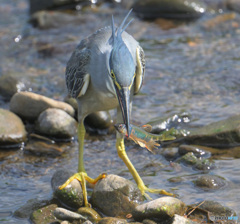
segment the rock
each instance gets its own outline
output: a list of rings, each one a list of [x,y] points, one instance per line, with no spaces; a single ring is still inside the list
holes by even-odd
[[[227,8],[229,9],[237,12],[240,13],[240,4],[239,0],[227,0],[226,3]]]
[[[204,14],[206,10],[206,6],[203,2],[196,0],[160,0],[162,1],[156,0],[137,0],[133,5],[133,10],[141,17],[147,19],[152,19],[160,17],[166,18],[177,19],[194,19],[198,18]]]
[[[195,222],[189,219],[182,216],[180,216],[176,214],[171,218],[171,219],[161,223],[162,224],[197,224],[200,222]]]
[[[178,152],[180,155],[184,155],[188,153],[189,152],[193,152],[194,155],[199,158],[199,157],[203,157],[207,158],[211,157],[211,153],[205,150],[200,146],[188,145],[180,145],[178,151]]]
[[[184,142],[190,144],[207,146],[219,148],[230,147],[234,146],[239,145],[240,141],[240,115],[236,115],[221,121],[215,122],[205,126],[192,130],[189,135],[185,137]]]
[[[165,160],[171,161],[175,160],[179,155],[178,154],[178,149],[175,147],[170,147],[166,148],[163,148],[163,150],[162,155],[167,159]]]
[[[25,129],[25,127],[22,121],[18,116],[11,112],[7,110],[3,109],[0,108],[0,148],[11,147],[15,147],[20,145],[27,140],[27,133]]]
[[[229,208],[224,206],[217,202],[208,200],[204,200],[206,201],[201,205],[200,204],[199,209],[207,211],[211,213],[211,215],[218,216],[235,216],[236,214],[237,213],[233,210]],[[192,205],[190,206],[194,207],[197,205]]]
[[[69,172],[70,171],[64,169],[60,169],[55,172],[51,180],[51,184],[53,191],[54,197],[56,197],[61,203],[63,205],[70,208],[74,209],[78,209],[78,208],[83,206],[84,204],[83,199],[82,188],[80,182],[75,179],[68,185],[64,189],[60,190],[59,187],[60,186],[65,183],[65,182],[69,177],[73,175],[73,173]]]
[[[133,212],[133,218],[138,221],[141,221],[145,219],[149,219],[153,220],[157,222],[161,222],[168,219],[173,217],[176,214],[180,215],[184,215],[185,212],[187,208],[185,204],[183,202],[176,198],[170,197],[162,197],[157,199],[141,205],[138,205]]]
[[[10,75],[2,75],[4,76],[0,76],[0,95],[2,95],[3,96],[5,100],[10,100],[10,99],[16,92],[20,91],[24,88],[24,84],[19,81],[14,77]]]
[[[33,154],[39,156],[43,156],[47,157],[51,156],[53,157],[60,156],[64,151],[63,149],[59,147],[55,144],[53,143],[49,143],[41,141],[28,141],[28,143],[24,148],[24,153],[28,153]]]
[[[88,220],[85,217],[75,212],[73,212],[69,210],[62,208],[56,208],[53,213],[56,218],[60,220],[65,220],[69,221],[78,220]]]
[[[127,224],[127,220],[118,218],[110,217],[104,217],[106,218],[102,218],[98,223],[99,224]]]
[[[82,223],[84,224],[94,224],[90,221],[88,220],[84,222]],[[62,223],[61,222],[61,224],[62,224]]]
[[[85,122],[86,124],[92,128],[99,129],[106,129],[110,127],[113,123],[113,121],[109,112],[107,111],[101,111],[90,114],[86,117]]]
[[[86,207],[82,207],[78,209],[77,212],[78,213],[85,217],[90,221],[94,223],[98,223],[98,222],[101,218],[101,216],[92,208]]]
[[[35,210],[39,209],[49,203],[49,201],[44,200],[40,200],[36,198],[37,199],[32,199],[28,200],[26,204],[25,204],[19,208],[14,212],[14,217],[19,218],[25,218],[25,219],[30,217],[30,216],[33,212]]]
[[[188,133],[180,133],[181,132],[180,130],[184,130],[186,128],[186,124],[190,122],[190,115],[186,113],[181,113],[183,114],[174,114],[174,115],[170,117],[160,118],[156,118],[146,124],[148,124],[152,126],[152,128],[151,133],[158,134],[159,134],[167,129],[169,129],[169,130],[174,127],[174,128],[179,130],[179,133],[179,134],[181,137],[187,135]]]
[[[44,135],[49,136],[61,139],[59,138],[70,139],[77,135],[77,124],[76,120],[63,110],[54,108],[49,108],[42,112],[39,116],[37,120],[36,127],[37,132],[38,132]]]
[[[57,207],[57,205],[56,204],[52,204],[47,206],[46,206],[42,208],[36,210],[32,213],[30,218],[33,223],[36,224],[45,224],[54,223],[59,221],[61,220],[57,220],[55,216],[54,217],[53,212]]]
[[[54,100],[49,98],[35,93],[29,92],[21,92],[14,94],[15,95],[11,98],[10,105],[10,110],[18,115],[22,118],[27,119],[25,120],[35,121],[40,114],[40,113],[49,108],[56,108],[61,109],[67,112],[69,115],[74,116],[74,110],[69,104],[59,101]]]
[[[203,175],[199,177],[198,178],[198,179],[194,181],[196,186],[201,188],[205,190],[215,190],[220,189],[226,186],[226,180],[222,177],[221,177],[214,175]]]
[[[31,14],[37,11],[43,10],[47,9],[60,8],[65,5],[72,5],[70,4],[76,5],[76,1],[74,0],[31,0],[29,1],[30,5],[30,12]],[[79,2],[78,0],[77,2]]]
[[[215,162],[207,159],[200,159],[196,157],[193,153],[194,152],[190,152],[186,154],[178,159],[177,160],[176,162],[182,162],[187,165],[189,165],[199,170],[208,171],[215,168]]]
[[[124,178],[114,175],[107,175],[107,177],[101,180],[95,185],[91,199],[92,205],[97,208],[106,215],[112,216],[125,217],[126,214],[131,213],[138,204],[138,201],[144,200],[140,192],[135,183],[132,182]]]

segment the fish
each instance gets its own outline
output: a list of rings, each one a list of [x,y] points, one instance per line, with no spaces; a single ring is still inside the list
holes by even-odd
[[[148,132],[150,132],[152,128],[151,125],[144,125],[141,127],[136,126],[131,124],[129,130],[130,130],[129,137],[127,134],[127,130],[126,125],[121,123],[118,123],[114,125],[115,129],[121,134],[132,140],[137,144],[144,148],[144,147],[148,149],[150,152],[154,153],[154,151],[152,151],[161,145],[156,141],[164,141],[173,140],[176,138],[173,136],[171,136],[172,130],[166,131],[162,134],[158,135],[150,133]]]

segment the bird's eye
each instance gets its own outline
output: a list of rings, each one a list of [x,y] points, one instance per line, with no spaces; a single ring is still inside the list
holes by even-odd
[[[112,69],[110,74],[113,79],[115,79],[115,75]]]

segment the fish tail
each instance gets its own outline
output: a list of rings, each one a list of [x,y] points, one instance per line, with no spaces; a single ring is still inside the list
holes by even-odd
[[[154,140],[152,138],[150,141],[146,143],[146,148],[151,152],[154,154],[155,154],[153,150],[157,148],[157,147],[161,145],[159,144]]]

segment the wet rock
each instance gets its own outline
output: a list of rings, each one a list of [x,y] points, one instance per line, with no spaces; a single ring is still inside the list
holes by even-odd
[[[198,18],[203,15],[206,10],[206,6],[203,2],[196,0],[170,0],[172,1],[166,0],[138,0],[133,4],[133,8],[136,13],[141,17],[148,19],[152,19],[160,17],[175,19],[194,19]]]
[[[184,155],[188,153],[189,152],[193,152],[194,155],[199,158],[199,157],[203,157],[208,158],[211,156],[211,153],[205,150],[200,146],[188,145],[180,145],[179,148],[178,152],[180,155]]]
[[[76,5],[77,4],[75,3],[80,1],[70,0],[31,0],[29,1],[30,5],[30,13],[33,13],[37,11],[48,9],[61,8],[65,5],[68,6],[72,4],[72,5]]]
[[[164,148],[162,154],[165,158],[169,161],[175,160],[179,155],[178,154],[178,149],[174,147],[175,148]]]
[[[188,135],[188,131],[185,130],[185,129],[190,121],[190,115],[186,113],[181,113],[183,114],[176,114],[170,117],[160,118],[153,119],[153,120],[147,123],[148,124],[152,126],[152,128],[151,133],[158,134],[159,134],[167,129],[169,130],[172,128],[174,128],[176,133],[174,133],[174,136],[178,138]]]
[[[90,221],[88,220],[84,222],[82,223],[84,224],[94,224]],[[62,223],[61,222],[61,224],[62,224]]]
[[[110,127],[113,123],[113,121],[109,112],[105,111],[101,111],[90,114],[86,117],[85,122],[86,124],[92,128],[99,129],[106,129]]]
[[[240,13],[240,4],[239,0],[227,0],[226,3],[227,8],[229,9],[237,12]]]
[[[106,215],[112,216],[125,217],[126,214],[131,213],[138,204],[138,201],[144,200],[140,192],[135,183],[132,182],[124,178],[114,175],[108,175],[107,177],[101,180],[95,185],[91,199],[91,202],[94,207],[96,207]]]
[[[207,159],[200,159],[196,157],[193,153],[194,152],[190,152],[186,154],[178,159],[177,158],[177,162],[183,162],[184,164],[192,166],[192,167],[200,170],[207,171],[215,168],[215,162]]]
[[[101,218],[101,217],[93,208],[87,207],[82,207],[78,209],[77,212],[78,213],[85,217],[90,221],[94,223],[97,223]]]
[[[53,204],[46,206],[42,208],[36,210],[32,213],[30,218],[33,223],[36,224],[47,224],[56,222],[60,222],[60,220],[57,220],[53,213],[53,212],[57,207],[57,205],[56,204]]]
[[[42,112],[39,116],[37,120],[36,127],[37,132],[41,133],[41,134],[49,136],[60,139],[60,138],[69,139],[73,138],[77,133],[77,123],[75,119],[63,110],[54,108],[49,108]]]
[[[63,149],[59,147],[55,144],[53,143],[49,143],[41,141],[30,141],[24,148],[24,153],[28,153],[33,154],[39,156],[44,156],[48,157],[51,156],[53,157],[61,155],[64,151]]]
[[[141,222],[144,224],[158,224],[154,221],[149,219],[145,219]]]
[[[35,121],[40,114],[40,113],[49,108],[57,108],[65,111],[72,116],[74,116],[74,110],[69,104],[59,101],[54,100],[50,98],[34,93],[30,92],[29,92],[21,92],[14,94],[15,95],[11,98],[10,105],[10,110],[18,115],[22,118],[27,119],[25,120]]]
[[[194,181],[196,186],[201,188],[205,190],[215,190],[220,189],[226,186],[227,182],[226,181],[223,177],[221,177],[214,175],[203,175],[199,177],[198,178],[198,179]]]
[[[175,214],[171,219],[161,223],[162,224],[197,224],[200,222],[195,222],[189,219],[179,215]]]
[[[75,212],[73,212],[69,210],[62,208],[56,208],[53,213],[56,218],[60,220],[65,220],[69,221],[78,220],[85,220],[87,219],[83,216]]]
[[[25,129],[25,127],[22,121],[18,116],[11,112],[7,110],[3,109],[0,108],[0,147],[15,147],[19,145],[20,145],[27,140],[27,133]]]
[[[54,197],[56,197],[61,203],[63,205],[70,208],[74,209],[78,209],[78,208],[83,206],[84,204],[83,199],[82,188],[80,182],[75,179],[68,185],[64,189],[60,190],[59,187],[60,186],[65,183],[65,182],[69,177],[73,175],[74,174],[68,171],[69,170],[62,169],[61,170],[57,170],[54,174],[51,180],[51,184],[53,191]]]
[[[37,199],[32,199],[28,200],[26,204],[25,204],[19,208],[14,212],[14,217],[19,218],[29,218],[30,216],[33,212],[35,210],[39,209],[49,203],[48,201],[44,200],[40,200],[36,198]]]
[[[98,223],[99,224],[126,224],[127,222],[127,220],[118,218],[110,217],[104,217],[106,218],[102,218]]]
[[[201,145],[213,147],[219,147],[223,148],[226,147],[235,146],[239,144],[240,142],[240,115],[236,115],[227,119],[217,122],[212,123],[203,127],[192,130],[189,135],[185,137],[184,141],[188,143],[188,144]]]
[[[24,86],[24,84],[19,81],[14,77],[10,75],[2,75],[4,76],[0,76],[0,95],[4,97],[5,100],[10,100],[11,97],[17,92],[21,90]]]
[[[173,217],[176,214],[180,215],[184,215],[185,212],[187,208],[185,204],[183,202],[176,198],[170,197],[162,197],[144,204],[140,205],[137,206],[133,212],[133,218],[138,221],[141,221],[145,219],[150,219],[159,222],[166,220]]]
[[[224,206],[217,202],[209,200],[206,200],[203,204],[199,206],[199,209],[207,211],[211,213],[211,215],[216,216],[235,216],[236,214],[236,212],[230,208]],[[192,207],[196,206],[195,204],[190,206],[192,206]],[[198,211],[199,210],[195,211],[198,212]]]

